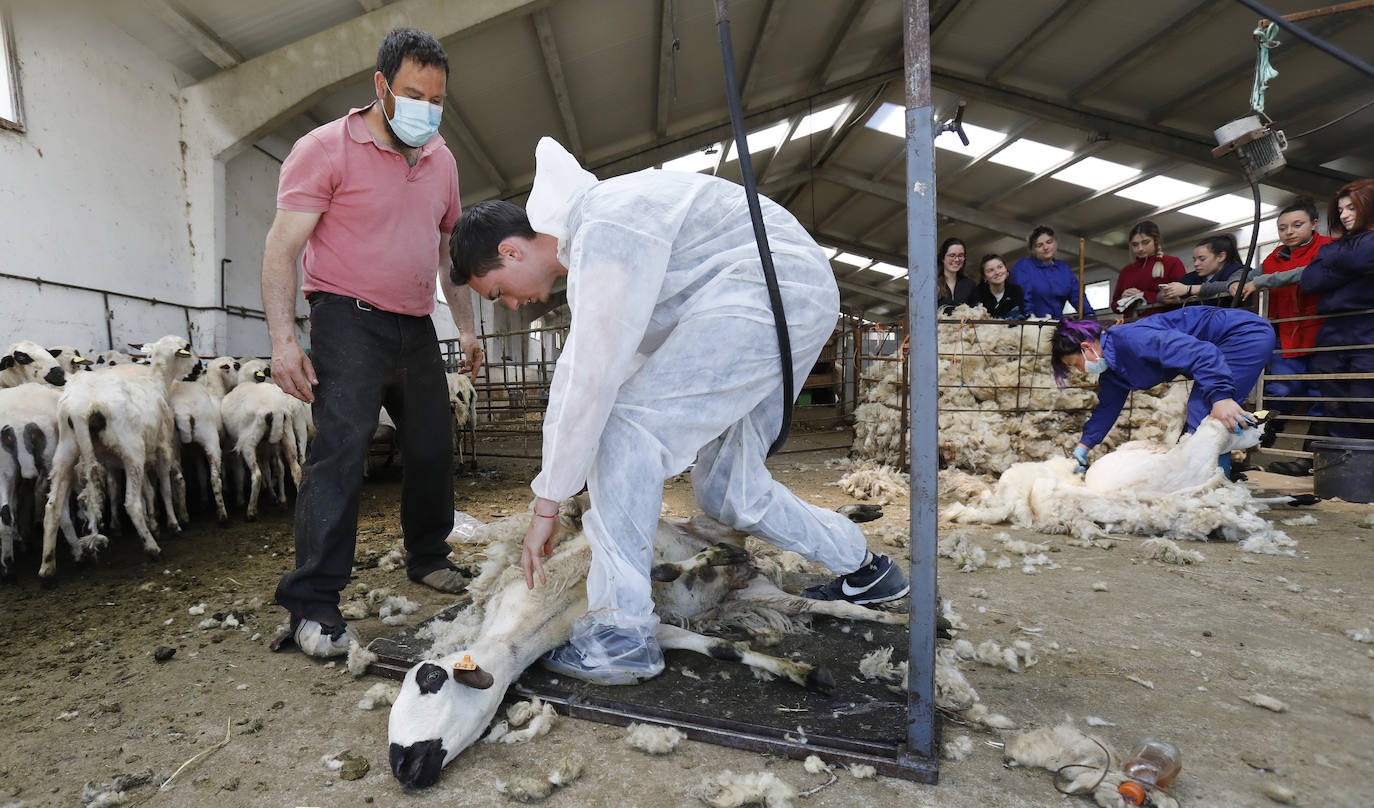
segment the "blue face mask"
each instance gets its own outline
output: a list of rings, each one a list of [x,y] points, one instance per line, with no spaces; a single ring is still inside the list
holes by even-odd
[[[387,85],[387,90],[394,99],[394,116],[387,118],[392,131],[399,140],[409,146],[418,148],[427,142],[437,133],[442,115],[442,107],[424,101],[396,96]]]
[[[1093,375],[1097,375],[1106,371],[1110,367],[1104,357],[1100,354],[1096,360],[1088,360],[1085,355],[1084,371],[1089,374]]]

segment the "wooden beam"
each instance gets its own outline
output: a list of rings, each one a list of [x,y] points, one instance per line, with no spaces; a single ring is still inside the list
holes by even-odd
[[[1091,79],[1070,92],[1068,100],[1075,103],[1110,86],[1149,59],[1158,59],[1162,51],[1186,29],[1196,30],[1224,10],[1232,7],[1232,0],[1200,0],[1193,8],[1171,17],[1171,21],[1140,45],[1131,47],[1126,54],[1100,71]]]
[[[673,0],[661,0],[661,22],[659,34],[658,49],[659,54],[654,129],[655,137],[660,139],[666,136],[675,87],[673,81],[674,57],[677,41],[673,35]]]
[[[747,95],[751,79],[755,78],[756,70],[761,60],[765,44],[775,41],[777,29],[783,16],[782,9],[788,0],[766,0],[763,19],[751,48],[749,61],[739,79],[739,91],[742,104],[746,103]]]
[[[580,160],[583,154],[582,144],[551,22],[547,10],[541,8],[530,15],[533,22],[544,60],[546,69],[568,140],[569,151]]]
[[[1016,45],[1009,49],[1007,53],[986,75],[989,80],[998,80],[1027,57],[1036,52],[1056,35],[1063,26],[1072,21],[1092,0],[1066,0],[1042,22],[1036,26]]]
[[[237,66],[245,61],[243,56],[227,42],[221,38],[200,20],[172,0],[148,0],[158,17],[203,55],[222,69],[227,69]]]
[[[497,168],[461,113],[461,106],[450,89],[446,95],[446,104],[442,120],[450,126],[458,141],[475,161],[483,172],[495,185],[499,193],[506,194],[509,189],[509,181]]]

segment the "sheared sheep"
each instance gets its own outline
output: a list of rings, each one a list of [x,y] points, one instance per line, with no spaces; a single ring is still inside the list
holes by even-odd
[[[459,648],[440,659],[421,661],[406,674],[401,694],[391,712],[389,727],[391,769],[405,787],[425,787],[437,782],[443,766],[472,744],[490,723],[509,684],[544,653],[568,641],[573,621],[587,610],[585,580],[591,557],[590,547],[573,518],[581,506],[569,500],[559,524],[561,543],[545,564],[549,582],[528,590],[521,569],[504,561],[512,547],[518,547],[530,520],[527,512],[489,526],[491,559],[468,589],[474,602],[464,613],[480,612],[483,616],[478,634],[441,644],[445,650]],[[907,615],[869,609],[842,601],[816,601],[785,593],[756,573],[743,546],[745,536],[703,516],[686,521],[660,521],[655,541],[654,598],[661,621],[656,634],[663,649],[685,649],[761,668],[806,687],[827,691],[835,686],[831,675],[807,663],[763,655],[743,644],[708,638],[671,623],[699,620],[731,600],[754,601],[777,612],[819,614],[905,625]],[[470,627],[476,620],[460,617],[458,624]],[[699,568],[694,561],[706,559],[709,565]]]

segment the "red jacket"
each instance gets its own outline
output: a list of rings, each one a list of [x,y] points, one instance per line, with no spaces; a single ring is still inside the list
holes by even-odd
[[[1269,292],[1269,317],[1274,320],[1314,315],[1321,296],[1304,292],[1297,286],[1276,288]],[[1309,355],[1316,344],[1316,336],[1323,323],[1322,319],[1276,323],[1285,359]],[[1308,265],[1315,257],[1320,247],[1332,241],[1330,237],[1318,233],[1305,245],[1292,249],[1281,246],[1264,259],[1261,266],[1264,275]]]
[[[1167,255],[1150,257],[1136,261],[1122,268],[1113,292],[1111,304],[1113,310],[1118,312],[1117,303],[1126,289],[1135,288],[1143,293],[1147,302],[1152,305],[1157,302],[1159,286],[1166,283],[1177,281],[1185,274],[1185,268],[1178,258]],[[1158,278],[1153,277],[1153,268],[1157,261],[1163,263],[1164,277]]]

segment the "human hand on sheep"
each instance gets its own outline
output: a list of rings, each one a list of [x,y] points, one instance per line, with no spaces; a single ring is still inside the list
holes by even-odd
[[[272,378],[284,392],[306,403],[313,403],[314,399],[312,387],[319,383],[312,363],[298,343],[293,342],[273,345],[271,361]]]
[[[540,584],[546,584],[547,580],[541,559],[553,552],[556,534],[558,511],[558,503],[552,500],[540,497],[535,500],[530,524],[523,543],[521,562],[528,589],[534,589],[534,576],[537,572]]]
[[[460,336],[460,343],[465,357],[460,361],[460,369],[469,374],[475,381],[478,372],[483,363],[484,356],[480,341],[474,336]]]
[[[1218,419],[1230,430],[1238,431],[1257,422],[1256,418],[1249,413],[1234,400],[1227,398],[1215,402],[1210,413],[1211,417]]]
[[[1080,443],[1073,450],[1072,455],[1077,462],[1077,465],[1074,470],[1077,473],[1085,473],[1089,464],[1088,455],[1089,448]]]

